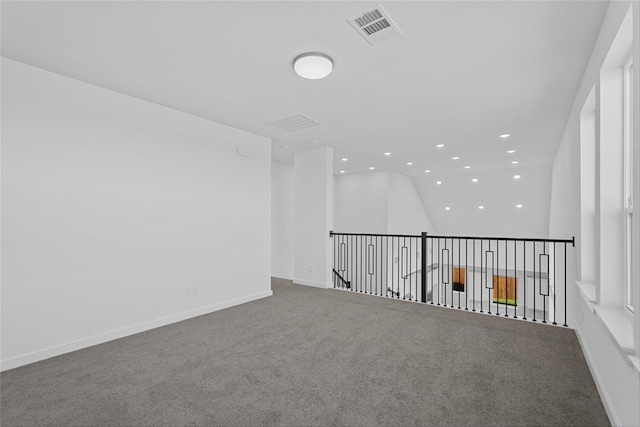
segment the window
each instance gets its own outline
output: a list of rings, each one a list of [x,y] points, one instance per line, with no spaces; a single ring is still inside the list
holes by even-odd
[[[517,278],[515,277],[493,275],[493,302],[516,306],[517,306],[517,299],[516,295],[517,291]],[[547,290],[547,295],[549,294]]]
[[[453,267],[453,291],[461,292],[465,292],[465,268],[457,267]]]
[[[633,158],[633,68],[632,56],[630,56],[624,66],[624,79],[623,83],[624,91],[624,105],[623,109],[624,123],[624,194],[624,254],[625,266],[624,271],[625,275],[624,279],[625,287],[625,304],[628,309],[633,311],[633,244],[633,172],[634,169]]]

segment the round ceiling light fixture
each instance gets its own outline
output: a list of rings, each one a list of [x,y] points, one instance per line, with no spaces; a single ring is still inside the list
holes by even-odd
[[[332,72],[334,63],[332,58],[325,54],[316,52],[309,52],[297,56],[293,61],[293,66],[296,73],[300,76],[307,79],[321,79],[327,76]]]

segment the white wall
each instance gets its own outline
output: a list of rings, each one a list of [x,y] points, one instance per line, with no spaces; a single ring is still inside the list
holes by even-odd
[[[387,215],[388,221],[387,232],[391,234],[419,234],[422,232],[434,233],[434,229],[428,216],[422,201],[411,178],[394,172],[389,172],[388,177],[388,198]]]
[[[294,192],[295,222],[294,283],[324,288],[332,286],[331,256],[332,250],[329,233],[333,226],[333,205],[334,199],[333,164],[333,151],[329,146],[316,149],[295,153],[295,185]]]
[[[3,58],[2,67],[2,370],[258,298],[270,295],[270,140]],[[199,294],[185,298],[185,287],[196,287]],[[237,147],[242,147],[250,156],[237,156]]]
[[[271,173],[271,192],[272,196],[271,203],[271,276],[292,280],[294,276],[294,222],[295,218],[294,207],[294,166],[273,161]]]
[[[388,172],[372,172],[337,175],[335,179],[335,194],[334,231],[346,233],[369,233],[374,234],[387,233],[388,213]]]
[[[434,230],[421,199],[411,178],[394,172],[380,171],[339,175],[335,178],[335,204],[334,231],[346,233],[397,234],[419,234],[423,231],[432,233]]]
[[[640,374],[630,358],[621,348],[605,321],[599,306],[589,299],[575,287],[574,281],[579,278],[577,266],[579,262],[572,260],[567,265],[569,300],[576,331],[611,421],[617,425],[640,425],[638,406],[640,399]],[[600,84],[600,70],[617,30],[631,2],[611,2],[578,92],[554,162],[553,169],[550,221],[550,235],[576,235],[577,247],[581,244],[580,156],[580,113],[592,88]],[[638,3],[634,2],[633,46],[634,64],[639,63],[639,18]],[[638,76],[636,67],[634,103],[635,111],[638,112]],[[638,147],[638,116],[636,112],[634,120],[635,147]],[[636,307],[634,324],[635,334],[639,334],[638,321],[638,312]],[[600,192],[606,192],[610,190],[605,187]],[[598,244],[598,260],[601,251]],[[637,290],[638,276],[635,280]]]

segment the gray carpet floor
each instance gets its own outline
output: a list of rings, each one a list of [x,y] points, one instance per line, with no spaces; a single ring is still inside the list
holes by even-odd
[[[609,426],[609,422],[573,330],[340,291],[316,289],[273,280],[274,296],[7,371],[1,374],[1,426],[87,426],[278,425],[499,426]]]

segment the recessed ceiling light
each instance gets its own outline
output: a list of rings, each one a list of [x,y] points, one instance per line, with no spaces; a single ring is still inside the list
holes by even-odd
[[[483,205],[479,205],[478,208],[479,209],[481,210],[485,208],[484,207]]]
[[[390,156],[391,154],[391,152],[387,152],[383,153],[385,156]]]
[[[372,166],[373,167],[369,167],[369,170],[373,170],[376,168]]]
[[[465,169],[469,169],[472,167],[469,165],[465,165],[464,167]]]
[[[517,204],[516,206],[517,208],[521,208],[524,206],[521,204]]]
[[[473,177],[472,182],[476,183],[474,182],[478,182],[478,178],[474,178]]]
[[[341,169],[340,174],[344,174],[345,172],[346,171],[342,170]]]
[[[512,154],[516,152],[516,150],[512,149],[511,150],[507,150],[508,155],[509,154]]]
[[[408,162],[405,164],[409,166],[413,165],[413,162]]]
[[[293,66],[296,73],[300,76],[306,79],[320,79],[329,75],[333,69],[333,59],[326,54],[314,52],[309,53],[305,53],[298,56],[293,60]]]
[[[445,206],[445,210],[448,210],[446,211],[450,210],[450,208],[448,205],[446,208]]]
[[[285,144],[286,145],[282,145],[281,148],[286,150],[287,148],[288,150],[289,146]]]
[[[452,156],[451,159],[453,160],[457,160],[461,157],[457,156]]]
[[[340,160],[344,162],[348,161],[348,158],[343,158]]]
[[[437,185],[441,185],[442,183],[443,182],[439,180],[437,181],[436,182]]]
[[[435,148],[443,148],[444,146],[445,145],[441,143],[439,144],[434,145],[437,147]]]
[[[426,173],[430,173],[432,171],[428,170],[423,171]]]
[[[500,138],[505,139],[510,137],[512,135],[508,133],[504,133],[504,134],[499,135]]]
[[[515,160],[510,163],[514,164],[518,164],[520,162],[517,160]]]
[[[516,180],[521,178],[521,176],[519,175],[514,175],[513,178],[516,179]]]

